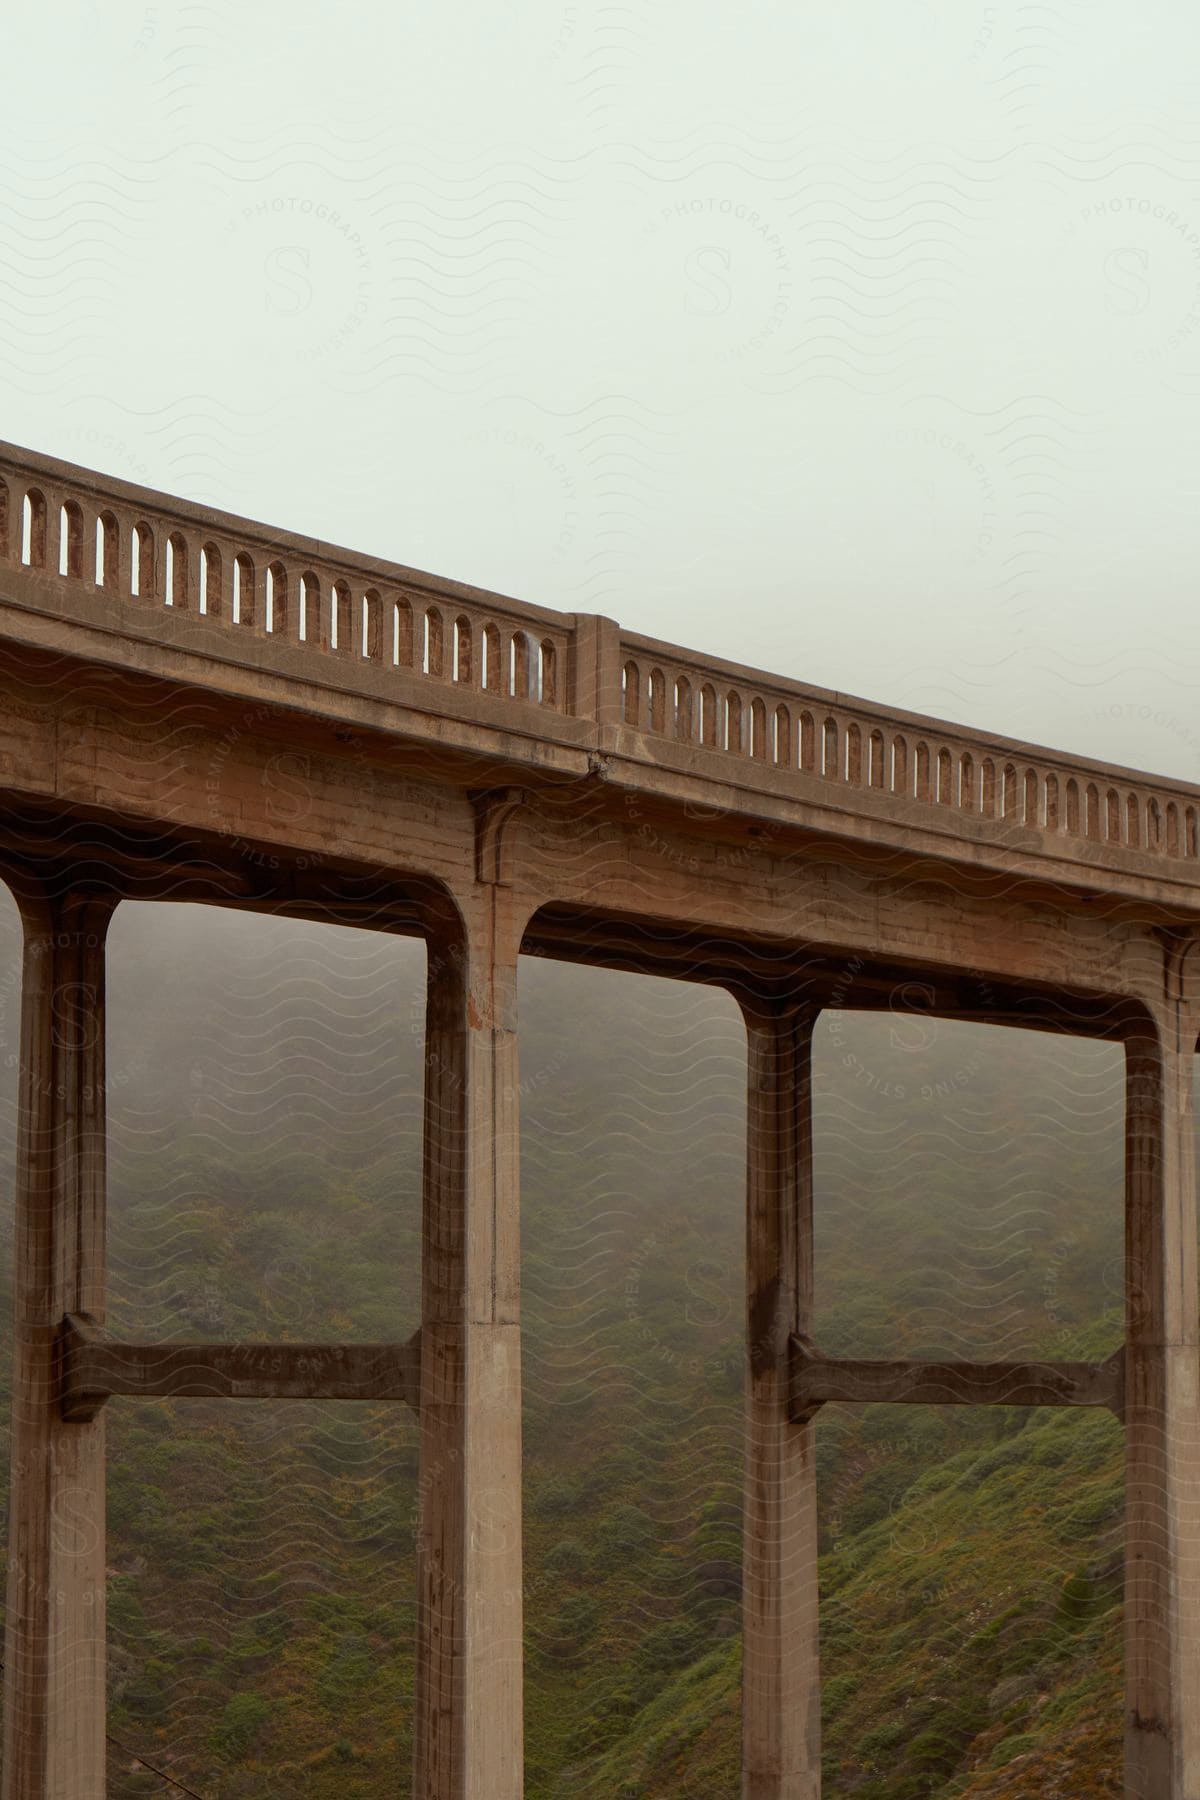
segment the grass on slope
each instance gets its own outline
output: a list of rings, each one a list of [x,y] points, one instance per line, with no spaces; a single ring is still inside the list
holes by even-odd
[[[844,1539],[822,1564],[822,1624],[825,1791],[866,1800],[923,1800],[927,1796],[979,1799],[1098,1800],[1121,1793],[1121,1671],[1120,1614],[1122,1441],[1119,1425],[1106,1412],[1012,1412],[1003,1414],[1003,1434],[989,1447],[961,1452],[915,1480],[888,1518]],[[580,1800],[659,1800],[686,1793],[690,1800],[724,1800],[737,1791],[739,1649],[735,1643],[692,1664],[633,1720],[625,1740],[574,1778]]]

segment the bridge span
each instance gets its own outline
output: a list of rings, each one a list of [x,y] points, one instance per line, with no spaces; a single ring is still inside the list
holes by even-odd
[[[1192,1070],[1200,1029],[1200,788],[872,704],[632,633],[608,618],[530,606],[0,444],[0,867],[25,924],[16,1229],[14,1385],[2,1800],[97,1800],[104,1794],[104,1405],[110,1394],[391,1398],[415,1411],[421,1444],[415,1777],[420,1800],[518,1800],[523,1790],[517,961],[521,951],[722,985],[740,1002],[749,1039],[743,1746],[744,1800],[816,1800],[820,1790],[815,1421],[827,1401],[1105,1405],[1123,1421],[1126,1441],[1126,1786],[1128,1800],[1200,1800],[1200,1400]],[[347,1346],[119,1344],[104,1329],[104,940],[121,899],[201,901],[419,935],[428,947],[422,1306],[403,1345]],[[828,1005],[914,1011],[1121,1040],[1126,1056],[1126,1338],[1105,1365],[848,1363],[812,1344],[811,1034]]]

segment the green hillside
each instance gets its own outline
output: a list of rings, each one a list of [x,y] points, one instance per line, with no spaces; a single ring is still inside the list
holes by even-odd
[[[528,961],[522,973],[528,1795],[732,1798],[738,1790],[743,1042],[733,1003],[698,989]],[[418,1295],[422,954],[412,943],[197,909],[124,909],[114,926],[110,1031],[112,1325],[152,1336],[377,1339],[412,1332]],[[110,1403],[111,1735],[207,1797],[369,1797],[406,1791],[411,1743],[416,1431],[409,1415],[384,1405]],[[1107,1414],[884,1407],[824,1409],[819,1421],[827,1791],[872,1800],[1119,1793],[1121,1432]],[[1120,1340],[1121,1062],[1114,1048],[1028,1034],[841,1013],[821,1023],[817,1052],[818,1339],[827,1350],[857,1354],[1105,1356]],[[108,1780],[116,1800],[168,1791],[114,1746]]]
[[[914,1479],[889,1515],[851,1535],[825,1559],[822,1594],[825,1790],[875,1800],[911,1800],[928,1795],[1075,1797],[1120,1794],[1120,1531],[1122,1483],[1120,1429],[1107,1415],[1030,1417],[1013,1411],[993,1445],[961,1451]],[[581,1776],[577,1791],[586,1797],[676,1796],[721,1800],[736,1793],[739,1657],[736,1642],[692,1663],[637,1716],[626,1736]]]

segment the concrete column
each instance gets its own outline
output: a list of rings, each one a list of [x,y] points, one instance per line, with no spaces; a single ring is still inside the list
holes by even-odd
[[[12,1458],[4,1691],[3,1800],[102,1800],[105,1790],[105,1620],[104,1421],[63,1423],[56,1393],[55,1336],[65,1312],[84,1311],[103,1319],[105,1252],[104,944],[112,903],[76,894],[60,898],[18,896],[24,922],[24,946],[15,1224]]]
[[[418,1634],[414,1793],[418,1800],[521,1800],[523,1789],[521,1492],[521,1396],[519,1322],[519,1124],[516,1023],[517,954],[525,917],[504,886],[479,883],[461,931],[449,928],[430,939],[427,1003]]]
[[[790,1333],[809,1331],[812,1297],[811,1045],[814,1016],[808,1009],[774,1010],[744,1002],[748,1034],[748,1180],[747,1225],[748,1344],[743,1583],[743,1800],[818,1800],[820,1792],[820,1725],[815,1448],[814,1426],[788,1422],[788,1341]]]
[[[1128,1800],[1200,1800],[1200,1405],[1198,1357],[1197,1228],[1192,1111],[1192,1065],[1196,1019],[1185,1029],[1186,1010],[1176,1006],[1136,1029],[1127,1043],[1126,1165],[1127,1413],[1125,1616],[1126,1648],[1125,1792]]]

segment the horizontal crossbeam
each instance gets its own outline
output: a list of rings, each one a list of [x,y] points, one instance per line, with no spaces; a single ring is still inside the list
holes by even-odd
[[[831,1402],[915,1404],[1106,1407],[1124,1419],[1124,1348],[1102,1363],[1065,1363],[866,1361],[824,1357],[807,1341],[793,1334],[790,1341],[789,1416],[793,1423],[806,1423],[822,1405]]]
[[[420,1396],[420,1331],[405,1344],[355,1344],[349,1345],[200,1343],[134,1344],[112,1339],[86,1314],[68,1314],[62,1324],[59,1343],[60,1401],[63,1419],[79,1422],[91,1421],[111,1395],[159,1398],[309,1399],[403,1401],[418,1413]]]

